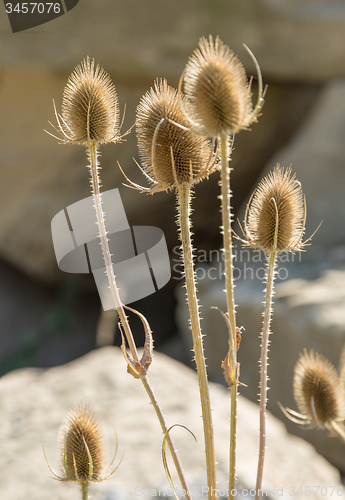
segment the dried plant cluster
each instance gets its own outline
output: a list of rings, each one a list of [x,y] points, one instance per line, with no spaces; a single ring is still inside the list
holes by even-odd
[[[199,45],[190,58],[183,73],[177,90],[170,87],[165,79],[157,80],[138,104],[135,123],[142,171],[150,183],[149,187],[139,186],[125,176],[131,187],[152,194],[159,191],[176,190],[178,217],[186,288],[204,428],[205,454],[209,500],[217,499],[216,460],[210,399],[206,366],[202,340],[191,234],[191,189],[195,183],[220,170],[222,229],[225,258],[225,285],[227,301],[226,323],[229,331],[229,352],[224,354],[223,366],[230,393],[229,499],[233,498],[236,475],[237,388],[240,383],[237,355],[240,328],[236,327],[236,311],[234,295],[229,162],[235,135],[257,120],[264,101],[260,68],[253,54],[247,49],[256,66],[258,78],[258,96],[256,104],[252,105],[251,81],[247,77],[243,66],[231,50],[218,37],[199,40]],[[72,73],[64,91],[61,115],[56,112],[58,139],[63,143],[80,144],[86,147],[90,162],[91,181],[100,239],[110,290],[119,315],[123,342],[122,346],[129,373],[141,381],[157,415],[164,437],[169,447],[178,476],[187,500],[191,500],[188,486],[169,432],[165,419],[147,378],[147,372],[152,360],[152,334],[147,318],[127,306],[126,310],[139,316],[145,331],[145,348],[143,356],[139,358],[129,321],[119,295],[109,247],[101,199],[98,156],[98,149],[101,144],[120,141],[129,131],[120,136],[119,105],[115,88],[108,74],[88,57]],[[301,185],[289,169],[278,166],[263,179],[249,201],[246,211],[242,241],[245,245],[264,250],[267,256],[266,295],[264,304],[260,369],[260,437],[256,491],[256,500],[262,488],[265,451],[267,390],[268,342],[273,305],[274,280],[277,254],[282,251],[301,251],[310,239],[303,242],[306,216],[306,205]],[[345,435],[336,423],[344,417],[344,398],[338,373],[322,356],[304,353],[295,368],[294,392],[301,414],[282,407],[285,414],[294,421],[327,427],[345,440]],[[80,482],[83,500],[88,498],[88,482],[106,480],[103,436],[98,423],[89,407],[80,405],[65,420],[60,430],[59,444],[63,470],[61,480]],[[169,481],[176,492],[171,476],[167,470]],[[126,340],[131,354],[126,351]]]

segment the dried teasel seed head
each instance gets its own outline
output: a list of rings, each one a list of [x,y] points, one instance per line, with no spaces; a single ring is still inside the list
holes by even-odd
[[[217,36],[215,40],[209,35],[209,39],[201,38],[199,42],[199,48],[194,51],[187,64],[184,74],[184,92],[196,109],[196,122],[203,132],[212,137],[218,137],[223,134],[232,134],[249,125],[252,120],[251,88],[248,84],[244,68],[232,51]]]
[[[189,123],[181,108],[181,103],[184,102],[183,106],[188,108],[188,104],[177,90],[170,87],[165,79],[156,81],[153,88],[143,96],[137,108],[136,121],[136,129],[138,141],[138,147],[142,165],[145,171],[152,179],[154,187],[149,191],[153,192],[168,189],[184,183],[193,183],[209,175],[216,167],[212,144],[207,138],[193,133],[189,128]]]
[[[105,447],[103,434],[93,411],[87,406],[80,404],[78,407],[74,408],[70,414],[65,418],[61,425],[59,432],[59,448],[64,475],[63,480],[82,481],[102,481],[104,476]]]
[[[295,366],[294,372],[293,389],[295,399],[300,411],[306,418],[306,422],[312,426],[322,426],[329,427],[329,423],[345,419],[343,393],[338,372],[329,360],[323,356],[313,351],[308,352],[304,350]]]
[[[305,202],[301,185],[291,173],[291,168],[285,170],[278,164],[272,172],[262,179],[247,206],[244,224],[246,240],[242,242],[248,245],[269,252],[276,247],[277,252],[299,250],[307,243],[301,243],[304,232],[306,211]]]
[[[119,107],[117,95],[115,87],[110,77],[98,64],[95,68],[94,60],[87,57],[81,64],[77,66],[69,78],[64,90],[61,117],[57,117],[60,130],[63,136],[63,142],[85,144],[89,141],[94,141],[98,143],[103,143],[115,141],[119,131]]]

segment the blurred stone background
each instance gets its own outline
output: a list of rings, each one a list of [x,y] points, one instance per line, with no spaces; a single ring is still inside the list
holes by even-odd
[[[341,1],[319,0],[107,0],[96,2],[80,0],[79,4],[67,14],[45,25],[15,34],[11,32],[4,5],[0,4],[0,142],[1,146],[0,223],[0,374],[25,366],[47,367],[65,363],[96,348],[96,333],[108,318],[118,345],[114,318],[102,314],[92,276],[63,274],[57,267],[51,239],[50,223],[55,214],[70,204],[90,195],[85,153],[82,148],[62,145],[42,131],[54,117],[52,99],[60,108],[64,84],[75,66],[88,54],[108,71],[117,87],[121,108],[128,105],[123,130],[134,124],[136,105],[158,76],[166,78],[175,87],[186,63],[201,36],[217,35],[234,50],[251,75],[255,74],[252,63],[242,44],[247,44],[257,57],[268,89],[262,115],[250,131],[243,131],[236,138],[232,164],[233,207],[238,217],[243,217],[245,204],[258,180],[279,162],[284,166],[292,165],[307,197],[308,212],[306,232],[307,237],[323,222],[306,253],[287,257],[278,280],[271,349],[269,409],[282,418],[276,401],[295,409],[291,388],[294,365],[303,347],[321,352],[338,366],[345,335],[345,202],[345,4]],[[135,135],[134,130],[123,144],[102,147],[102,176],[104,189],[119,188],[130,225],[155,225],[164,231],[171,254],[172,279],[163,289],[132,306],[147,316],[154,333],[156,348],[192,366],[184,294],[178,270],[178,261],[174,194],[158,193],[151,197],[123,187],[123,178],[117,167],[118,160],[129,177],[139,183],[145,182],[132,158],[138,158]],[[220,363],[227,350],[226,328],[220,315],[209,307],[216,305],[224,308],[219,228],[218,173],[196,187],[193,219],[204,332],[210,377],[221,382]],[[241,252],[241,246],[236,244],[238,324],[246,327],[239,354],[242,381],[249,386],[240,392],[255,402],[257,393],[259,340],[261,321],[264,258]],[[342,445],[325,433],[300,429],[285,420],[288,430],[309,440],[344,474],[345,458]],[[144,337],[139,322],[131,318],[139,345]],[[99,333],[100,343],[113,342]]]
[[[14,371],[3,377],[1,387],[2,400],[1,413],[3,424],[0,429],[1,454],[0,461],[1,497],[7,500],[45,500],[49,498],[63,500],[81,499],[77,485],[54,481],[46,463],[41,444],[43,442],[48,462],[59,476],[62,471],[57,452],[57,434],[62,420],[81,399],[96,411],[106,439],[107,466],[113,456],[117,434],[119,447],[113,466],[119,466],[114,477],[107,481],[90,484],[90,498],[97,500],[127,500],[139,497],[173,497],[163,466],[161,452],[162,434],[154,412],[141,383],[126,373],[122,351],[115,347],[103,347],[65,365],[45,370],[33,368]],[[180,423],[188,427],[197,438],[197,443],[184,429],[176,427],[172,432],[191,495],[194,500],[206,498],[204,448],[196,375],[193,371],[161,353],[156,353],[155,360],[150,369],[150,381],[157,397],[166,414],[167,424]],[[263,498],[274,499],[279,489],[279,497],[285,500],[300,488],[308,487],[316,500],[329,499],[343,494],[339,471],[318,454],[312,446],[300,438],[288,434],[284,425],[272,415],[268,415],[266,467],[263,486],[267,494]],[[258,441],[257,422],[259,417],[257,405],[240,396],[238,407],[238,442],[236,488],[240,497],[255,498],[248,492],[255,485]],[[217,464],[219,498],[225,500],[228,478],[228,459],[229,403],[228,390],[220,385],[210,383],[210,393],[212,398]],[[171,466],[172,477],[177,476]],[[176,481],[178,492],[182,489]]]

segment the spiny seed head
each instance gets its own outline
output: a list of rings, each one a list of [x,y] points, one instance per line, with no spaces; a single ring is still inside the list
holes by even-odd
[[[150,192],[165,190],[184,183],[193,183],[209,175],[215,168],[215,162],[212,162],[213,149],[211,143],[207,138],[193,133],[189,128],[189,123],[181,107],[188,108],[188,104],[179,92],[168,85],[166,80],[156,80],[153,88],[143,96],[137,108],[136,121],[136,128],[140,158],[144,169],[148,175],[152,177],[154,185]]]
[[[244,223],[246,240],[243,242],[250,246],[269,252],[276,247],[277,252],[284,251],[300,250],[306,242],[302,244],[302,237],[304,232],[305,222],[305,202],[301,185],[295,178],[295,175],[291,175],[291,168],[284,170],[278,163],[273,172],[271,172],[261,181],[248,204]]]
[[[95,68],[94,60],[87,57],[81,64],[77,66],[69,78],[64,90],[61,117],[62,117],[61,124],[58,119],[60,131],[64,137],[63,142],[85,144],[89,141],[94,141],[98,143],[104,143],[116,140],[119,130],[119,107],[117,95],[115,87],[110,77],[98,64]]]
[[[232,51],[217,36],[215,40],[210,35],[208,40],[204,37],[199,40],[199,48],[194,51],[187,64],[184,75],[184,92],[196,109],[196,122],[206,134],[212,137],[218,137],[222,134],[232,134],[249,125],[252,113],[251,92],[244,68]]]
[[[63,467],[64,475],[63,480],[82,481],[102,481],[104,478],[105,447],[102,432],[93,411],[87,406],[80,404],[78,407],[74,408],[70,414],[65,418],[61,425],[59,432],[59,445],[61,460]]]
[[[308,353],[305,349],[297,363],[294,370],[293,391],[296,402],[302,415],[307,417],[306,423],[311,424],[311,426],[324,426],[328,427],[329,423],[344,419],[344,404],[342,388],[340,384],[339,376],[335,368],[328,359],[321,355],[312,351]]]

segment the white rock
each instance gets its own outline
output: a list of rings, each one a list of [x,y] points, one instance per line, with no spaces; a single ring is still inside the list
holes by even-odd
[[[72,405],[81,402],[90,402],[102,419],[111,454],[115,442],[114,427],[118,435],[119,449],[115,464],[123,457],[115,478],[104,483],[92,485],[92,495],[99,500],[144,496],[143,488],[159,489],[168,486],[161,459],[162,433],[141,383],[127,374],[121,350],[115,348],[103,348],[67,365],[46,370],[26,369],[11,373],[1,380],[0,480],[2,497],[7,500],[42,500],[48,498],[79,499],[77,485],[69,485],[52,480],[41,449],[43,443],[50,465],[58,471],[56,441],[60,422]],[[185,430],[177,428],[172,432],[190,487],[205,484],[203,442],[197,381],[193,371],[163,355],[155,353],[149,376],[157,398],[163,409],[169,426],[176,423],[186,425],[198,438],[197,444]],[[309,485],[340,486],[339,473],[302,440],[287,434],[284,425],[268,415],[268,443],[264,483],[270,496],[274,497],[274,488],[284,488],[284,498],[289,498],[289,487]],[[255,482],[258,435],[258,407],[240,396],[238,419],[238,487],[253,488]],[[229,401],[227,389],[211,383],[211,392],[220,488],[226,488],[228,452]],[[325,498],[319,494],[315,498]]]

